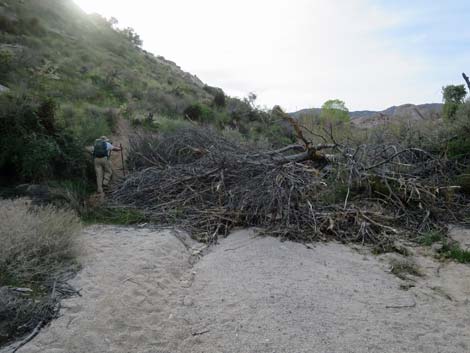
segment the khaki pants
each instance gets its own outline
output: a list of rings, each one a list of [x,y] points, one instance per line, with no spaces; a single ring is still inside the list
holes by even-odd
[[[96,174],[97,182],[97,192],[99,193],[103,193],[103,186],[107,186],[111,178],[112,174],[112,166],[111,161],[107,158],[103,157],[105,158],[95,158],[94,161],[94,166]]]

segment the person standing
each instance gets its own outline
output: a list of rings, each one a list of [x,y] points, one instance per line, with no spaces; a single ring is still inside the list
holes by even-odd
[[[93,151],[94,166],[96,174],[97,182],[97,192],[100,194],[104,194],[103,187],[106,188],[108,185],[113,173],[110,155],[112,151],[121,151],[121,148],[113,146],[106,136],[101,136],[99,139],[95,140]]]

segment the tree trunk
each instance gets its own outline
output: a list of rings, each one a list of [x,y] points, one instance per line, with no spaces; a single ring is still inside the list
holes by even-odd
[[[462,73],[462,75],[467,84],[467,85],[469,89],[470,92],[470,80],[468,76],[464,73]]]

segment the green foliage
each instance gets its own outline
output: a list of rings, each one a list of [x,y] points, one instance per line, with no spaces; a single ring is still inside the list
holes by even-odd
[[[215,107],[222,108],[226,106],[226,100],[224,92],[220,90],[215,94],[213,102]]]
[[[203,123],[212,123],[216,122],[216,114],[214,110],[208,106],[204,104],[197,103],[189,106],[184,110],[184,116],[193,121]]]
[[[80,116],[80,123],[74,124],[68,123],[66,126],[80,129],[76,136],[89,135],[82,126],[90,126],[94,129],[103,130],[104,124],[93,117],[85,117],[87,105],[103,109],[126,107],[127,117],[132,118],[141,113],[153,112],[170,116],[180,116],[188,105],[197,102],[214,102],[215,93],[210,93],[202,88],[199,82],[185,73],[175,64],[161,57],[157,57],[141,49],[142,42],[138,34],[131,28],[121,29],[117,28],[115,19],[108,20],[98,15],[86,15],[71,1],[50,0],[46,1],[11,1],[0,16],[1,42],[8,43],[8,49],[0,49],[0,83],[14,90],[20,87],[33,96],[46,93],[55,99],[60,106],[71,107],[76,115]],[[221,97],[217,97],[217,104],[222,104]],[[62,116],[61,109],[57,115]]]
[[[470,173],[464,173],[466,174],[461,174],[456,176],[454,180],[454,184],[460,186],[460,191],[464,193],[465,194],[470,195]],[[467,150],[468,152],[470,149]],[[469,147],[470,148],[470,144]]]
[[[156,118],[148,119],[135,119],[131,120],[132,126],[136,128],[142,128],[149,131],[166,133],[167,132],[173,132],[179,129],[192,127],[192,123],[181,118],[170,118],[159,114]]]
[[[418,242],[422,245],[426,246],[430,246],[435,243],[443,241],[446,237],[438,230],[434,229],[427,232],[423,234],[418,238]]]
[[[464,85],[450,85],[443,87],[442,91],[444,103],[443,111],[443,115],[445,119],[452,120],[455,116],[460,106],[464,103],[464,99],[467,93]]]
[[[132,225],[144,222],[148,220],[146,216],[141,212],[137,210],[128,208],[115,208],[99,207],[90,210],[81,218],[87,223],[92,224],[96,223],[103,224]]]
[[[450,140],[448,143],[448,153],[449,157],[454,158],[460,158],[468,156],[470,152],[470,102],[466,102],[458,105],[457,109],[448,125],[449,132],[451,136]]]
[[[430,246],[436,243],[441,243],[442,247],[438,251],[440,255],[444,258],[451,259],[458,262],[463,263],[470,263],[470,251],[468,250],[462,249],[458,242],[451,241],[446,238],[444,234],[438,230],[431,230],[418,238],[419,243],[425,246]]]
[[[187,113],[191,120],[200,124],[210,124],[222,129],[229,127],[242,133],[246,138],[255,140],[268,139],[271,144],[281,144],[292,140],[292,133],[279,121],[275,121],[269,112],[256,107],[256,94],[250,93],[246,99],[229,98],[220,88],[203,85],[196,78],[184,72],[174,63],[141,49],[142,41],[132,28],[121,29],[117,28],[115,19],[106,19],[99,15],[86,15],[71,1],[54,0],[42,1],[8,1],[4,17],[0,17],[0,28],[8,28],[0,34],[2,41],[9,44],[8,49],[0,50],[0,83],[8,87],[13,91],[24,90],[34,97],[46,94],[55,101],[56,107],[44,105],[44,117],[51,116],[48,110],[55,110],[56,121],[55,128],[59,135],[68,134],[81,144],[89,144],[99,135],[109,135],[116,126],[116,113],[140,125],[140,117],[152,113],[176,119],[174,123],[163,120],[154,124],[143,123],[150,129],[173,129],[182,124],[180,119]],[[43,142],[44,136],[29,138],[33,143],[40,140],[42,145],[37,161],[62,160],[61,148],[53,148],[55,137],[40,111],[35,111],[34,115],[41,120],[41,125],[49,142]],[[54,171],[47,163],[40,173],[48,176]],[[28,161],[29,170],[35,170],[39,167]]]
[[[161,132],[173,132],[177,130],[185,127],[189,127],[191,124],[188,122],[182,119],[173,119],[161,116],[156,119],[156,120],[153,124],[155,130]]]
[[[110,135],[117,122],[117,118],[113,112],[105,108],[101,108],[92,104],[86,104],[78,106],[65,105],[60,109],[59,114],[63,122],[66,129],[79,141],[84,145],[89,145],[99,136],[106,135]]]
[[[140,37],[135,31],[133,28],[129,27],[125,28],[125,29],[118,31],[123,34],[126,39],[128,40],[134,45],[138,47],[141,47],[143,44],[143,42]]]
[[[213,106],[217,108],[224,108],[226,105],[226,98],[225,94],[223,90],[219,88],[206,85],[204,85],[204,90],[214,97],[213,102]]]
[[[320,115],[320,119],[325,122],[334,124],[341,123],[345,123],[350,121],[349,112],[343,101],[336,99],[332,100],[329,100],[323,104],[322,109]]]
[[[13,63],[14,55],[11,50],[5,49],[0,49],[0,79],[3,80],[7,79],[9,73],[13,66]]]
[[[346,198],[348,191],[348,185],[344,183],[338,182],[334,183],[334,187],[328,188],[327,192],[321,193],[321,201],[326,204],[335,204],[343,202]]]
[[[451,259],[461,263],[470,263],[470,251],[462,249],[459,245],[458,243],[445,243],[442,248],[440,252],[445,258]]]
[[[265,123],[261,122],[251,123],[252,129],[249,135],[253,140],[258,141],[261,139],[266,138],[274,147],[278,147],[294,143],[296,138],[291,134],[287,133],[285,129],[279,122]]]
[[[5,94],[0,97],[0,136],[0,168],[1,174],[8,177],[14,182],[27,181],[37,181],[57,177],[80,177],[84,175],[86,160],[76,139],[66,132],[60,131],[57,125],[56,114],[56,104],[49,97],[38,103],[30,97]]]

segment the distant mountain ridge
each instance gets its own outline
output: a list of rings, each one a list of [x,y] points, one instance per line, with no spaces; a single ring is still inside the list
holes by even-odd
[[[350,112],[350,116],[353,122],[357,125],[368,127],[391,121],[395,119],[406,118],[410,120],[437,119],[441,115],[443,103],[428,103],[426,104],[421,104],[417,105],[413,104],[406,104],[390,107],[382,111],[370,111],[372,110],[354,111]],[[301,116],[315,114],[320,114],[322,108],[313,108],[309,109],[303,109],[289,114],[295,118],[300,118]]]

